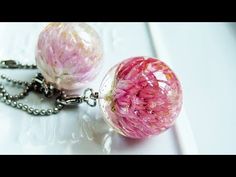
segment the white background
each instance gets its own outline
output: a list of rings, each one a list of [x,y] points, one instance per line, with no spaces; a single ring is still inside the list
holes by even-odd
[[[176,72],[183,86],[184,105],[180,115],[174,127],[162,134],[142,141],[132,140],[122,137],[113,132],[104,122],[98,108],[89,108],[84,105],[74,109],[67,109],[54,116],[42,118],[34,117],[0,103],[0,154],[34,153],[43,154],[99,154],[104,153],[127,154],[227,154],[236,152],[236,118],[234,101],[236,97],[235,91],[236,85],[236,25],[232,23],[90,23],[102,37],[105,54],[102,69],[95,81],[87,86],[98,90],[102,79],[110,67],[126,58],[140,55],[157,57],[165,62]],[[34,50],[38,35],[47,23],[0,23],[0,60],[11,58],[26,63],[34,63]],[[37,71],[15,71],[0,70],[0,72],[15,78],[29,81]],[[42,108],[51,105],[42,96],[32,94],[24,100],[24,102]],[[15,93],[20,89],[6,88]]]

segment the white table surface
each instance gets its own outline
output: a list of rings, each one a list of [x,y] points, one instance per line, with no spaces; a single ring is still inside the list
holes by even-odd
[[[184,101],[186,114],[191,125],[191,129],[193,133],[192,137],[195,143],[198,153],[203,154],[236,154],[236,107],[235,102],[236,98],[236,94],[235,90],[236,86],[236,23],[162,23],[160,24],[154,24],[153,30],[156,34],[156,44],[159,56],[170,60],[175,70],[181,79],[184,91]],[[161,39],[157,40],[158,35]]]
[[[34,117],[0,103],[0,154],[105,154],[185,154],[236,153],[235,126],[235,120],[234,101],[236,96],[234,92],[236,77],[235,63],[236,53],[236,28],[235,24],[219,23],[146,23],[90,23],[98,32],[103,40],[105,52],[104,61],[101,71],[97,78],[87,86],[98,90],[102,79],[110,67],[128,57],[141,55],[156,56],[170,65],[179,77],[183,86],[184,100],[184,105],[180,115],[174,127],[160,135],[142,141],[127,139],[115,133],[107,126],[103,120],[98,107],[92,108],[83,105],[74,109],[67,109],[56,115],[42,118]],[[24,63],[34,63],[34,51],[37,38],[39,33],[47,23],[0,23],[0,59],[10,58],[18,60]],[[30,80],[37,71],[28,71],[16,70],[12,71],[0,70],[0,72],[15,78],[23,80]],[[44,98],[33,94],[25,99],[25,103],[29,103],[35,106],[42,107],[50,105]],[[12,93],[18,91],[11,89]]]

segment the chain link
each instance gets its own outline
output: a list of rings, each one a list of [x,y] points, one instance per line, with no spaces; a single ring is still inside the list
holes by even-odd
[[[3,69],[37,69],[37,66],[34,64],[29,64],[31,65],[27,64],[22,64],[18,62],[17,62],[14,60],[2,60],[4,61],[0,61],[0,68]]]
[[[0,81],[0,101],[8,105],[13,107],[24,111],[32,115],[48,116],[52,114],[56,114],[66,106],[80,104],[84,102],[92,107],[96,106],[98,97],[98,92],[94,92],[91,88],[85,89],[83,96],[73,95],[66,95],[65,92],[57,89],[51,84],[46,82],[42,75],[39,72],[32,80],[32,82],[28,82],[12,79],[4,75],[5,74],[0,75],[0,78],[14,85],[22,87],[23,91],[18,94],[14,95],[10,95]],[[57,95],[55,106],[52,108],[46,109],[39,109],[31,107],[29,105],[19,102],[19,100],[24,98],[32,91],[37,92],[44,95],[44,96],[49,98]],[[13,60],[5,60],[0,62],[0,69],[37,69],[37,66],[33,64],[30,65],[26,64],[25,65],[17,62]]]

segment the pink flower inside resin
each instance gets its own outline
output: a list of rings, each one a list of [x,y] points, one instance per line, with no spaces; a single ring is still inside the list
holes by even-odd
[[[98,35],[94,29],[90,26],[84,23],[51,23],[40,33],[36,49],[36,62],[39,69],[42,74],[45,78],[47,82],[53,83],[58,89],[71,90],[76,90],[84,87],[87,82],[90,81],[96,76],[101,59],[103,54],[102,43]]]
[[[103,111],[105,119],[114,129],[123,135],[132,138],[142,138],[158,134],[172,126],[181,109],[182,103],[182,92],[180,83],[173,71],[163,62],[157,59],[149,57],[134,57],[126,60],[115,66],[108,72],[103,81],[100,88],[100,93],[101,97],[100,101],[100,105]]]

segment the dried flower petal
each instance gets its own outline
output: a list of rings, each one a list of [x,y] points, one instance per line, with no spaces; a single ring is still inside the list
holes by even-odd
[[[101,40],[95,30],[88,25],[84,23],[51,23],[40,33],[36,50],[36,62],[39,69],[48,82],[54,83],[58,89],[75,90],[83,87],[86,82],[91,81],[95,77],[97,73],[97,69],[101,60],[103,52]]]
[[[160,133],[172,126],[181,109],[182,103],[182,92],[180,84],[175,74],[166,64],[159,60],[154,58],[136,57],[125,60],[111,69],[104,79],[100,89],[100,94],[105,96],[108,100],[101,99],[100,102],[101,107],[104,113],[105,119],[114,129],[123,135],[132,138],[141,138]]]

